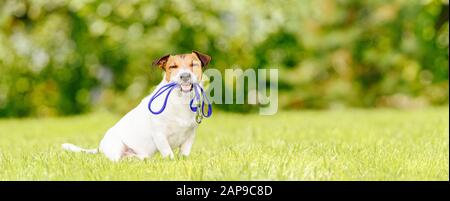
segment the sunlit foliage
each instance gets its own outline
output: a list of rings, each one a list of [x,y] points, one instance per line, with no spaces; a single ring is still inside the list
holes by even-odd
[[[436,104],[448,104],[448,0],[385,1],[381,0],[357,1],[350,0],[286,1],[241,0],[221,1],[193,0],[164,1],[114,0],[109,1],[91,0],[0,0],[0,116],[41,116],[74,114],[86,112],[96,108],[108,108],[118,111],[127,111],[139,101],[161,78],[161,71],[150,66],[152,60],[164,54],[188,52],[195,49],[209,54],[213,57],[211,68],[223,69],[236,67],[245,68],[280,68],[280,107],[284,109],[354,107],[418,107]],[[222,109],[236,111],[249,111],[253,108],[248,105],[216,105]]]

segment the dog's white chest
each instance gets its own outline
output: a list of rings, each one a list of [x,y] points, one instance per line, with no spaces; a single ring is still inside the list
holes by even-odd
[[[173,117],[173,115],[171,119],[167,124],[166,130],[165,134],[169,143],[171,147],[178,147],[192,135],[194,134],[194,130],[196,129],[197,125],[195,121],[195,116],[190,113],[185,116],[181,116]]]

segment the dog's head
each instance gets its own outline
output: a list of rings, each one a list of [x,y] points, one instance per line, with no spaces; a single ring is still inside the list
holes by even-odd
[[[196,51],[192,51],[190,54],[166,55],[154,61],[152,64],[158,66],[165,71],[165,77],[164,79],[168,82],[174,82],[179,83],[183,92],[188,92],[192,90],[192,84],[201,82],[202,76],[202,69],[208,65],[211,59],[211,57],[205,54]]]

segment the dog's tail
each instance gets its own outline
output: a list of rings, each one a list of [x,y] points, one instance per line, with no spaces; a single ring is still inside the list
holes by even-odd
[[[97,148],[95,149],[85,149],[77,146],[73,144],[68,143],[64,143],[63,145],[62,143],[62,148],[65,150],[75,152],[82,152],[90,154],[94,154],[98,153],[98,149]]]

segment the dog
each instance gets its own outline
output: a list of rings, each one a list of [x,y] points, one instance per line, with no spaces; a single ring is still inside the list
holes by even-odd
[[[163,158],[167,158],[174,159],[174,149],[179,148],[180,155],[187,157],[190,153],[195,137],[196,130],[198,126],[196,119],[196,113],[191,111],[189,105],[192,95],[195,82],[201,86],[202,75],[203,69],[211,62],[211,56],[193,50],[190,54],[166,55],[154,61],[153,65],[158,66],[165,72],[162,80],[153,92],[142,100],[139,105],[129,112],[107,131],[100,143],[98,148],[94,149],[85,149],[69,143],[62,144],[63,149],[74,152],[81,152],[94,154],[100,152],[104,154],[110,160],[116,162],[125,157],[130,156],[136,157],[142,160],[153,156],[158,150]],[[148,104],[151,98],[159,88],[171,82],[175,82],[179,85],[169,97],[167,103],[165,110],[159,115],[155,115],[149,112]],[[154,100],[151,107],[162,108],[164,96]]]

